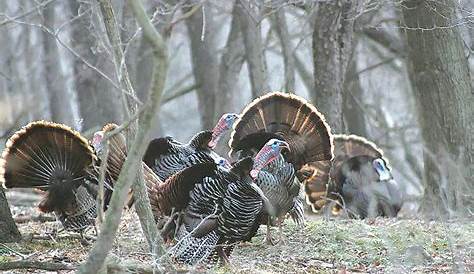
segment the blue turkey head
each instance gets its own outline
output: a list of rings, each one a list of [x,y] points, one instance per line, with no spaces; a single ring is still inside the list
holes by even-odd
[[[379,176],[379,180],[381,181],[385,181],[393,179],[393,177],[391,173],[384,160],[380,158],[376,158],[372,163],[374,168]]]

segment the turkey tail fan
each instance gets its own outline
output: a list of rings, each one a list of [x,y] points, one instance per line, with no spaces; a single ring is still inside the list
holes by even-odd
[[[36,188],[48,191],[39,208],[44,211],[53,211],[57,208],[62,209],[75,200],[72,189],[78,187],[86,177],[88,168],[96,161],[96,157],[91,146],[89,146],[88,141],[77,132],[65,125],[44,121],[38,121],[30,123],[15,133],[7,142],[0,161],[0,180],[6,188],[18,187],[23,188]]]
[[[328,197],[335,200],[341,199],[337,193],[341,193],[342,187],[342,181],[337,177],[344,162],[349,159],[358,156],[368,156],[376,158],[380,158],[384,160],[388,169],[390,170],[390,166],[388,160],[383,155],[383,151],[374,143],[360,136],[354,135],[336,134],[334,137],[334,157],[330,171],[321,169],[320,172],[325,173],[329,173],[330,181],[328,188]]]
[[[201,182],[204,177],[209,177],[213,175],[217,167],[216,163],[199,163],[183,170],[173,175],[163,183],[157,185],[157,184],[148,187],[149,196],[152,209],[156,220],[164,215],[170,215],[173,208],[176,210],[181,210],[185,208],[189,202],[191,190],[194,188],[195,184]]]
[[[260,97],[256,99],[245,108],[241,114],[239,120],[234,124],[229,143],[231,150],[228,154],[232,155],[238,151],[258,151],[269,139],[274,138],[282,139],[289,143],[291,150],[287,156],[287,160],[293,164],[298,169],[307,163],[332,159],[332,137],[330,132],[330,128],[326,122],[324,117],[312,104],[308,103],[305,99],[293,94],[277,92],[272,92]]]
[[[388,160],[383,157],[383,152],[377,145],[370,141],[362,137],[355,135],[350,135],[338,134],[334,136],[334,146],[335,144],[334,155],[335,155],[334,162],[339,162],[357,156],[361,156],[365,155],[370,156],[376,158],[382,158],[388,166]]]

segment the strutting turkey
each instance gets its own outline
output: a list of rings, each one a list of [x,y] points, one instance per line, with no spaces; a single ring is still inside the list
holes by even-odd
[[[158,176],[163,181],[184,168],[192,166],[198,163],[213,162],[218,163],[220,162],[228,164],[224,158],[220,156],[212,150],[214,148],[224,132],[232,127],[234,121],[238,118],[237,114],[229,113],[223,115],[212,131],[202,131],[193,136],[189,142],[185,144],[179,142],[171,137],[158,138],[151,141],[144,155],[143,160]]]
[[[322,161],[328,161],[332,159],[332,138],[329,127],[325,121],[324,116],[312,105],[302,98],[296,95],[278,92],[272,92],[256,99],[243,110],[238,121],[234,125],[229,143],[231,156],[245,157],[255,155],[267,141],[273,138],[285,141],[289,144],[289,149],[278,156],[274,162],[261,170],[255,180],[256,184],[260,187],[277,212],[273,215],[269,214],[265,224],[274,224],[275,219],[279,226],[281,235],[281,224],[288,212],[296,223],[303,224],[304,220],[302,198],[300,194],[301,187],[296,175],[306,164]],[[267,242],[271,242],[270,229],[267,225]]]
[[[273,213],[274,209],[259,187],[254,182],[253,178],[264,166],[269,164],[276,159],[282,147],[289,146],[285,142],[278,140],[271,140],[255,158],[255,162],[249,157],[244,158],[237,162],[229,169],[226,165],[209,162],[196,164],[177,173],[149,193],[154,213],[158,215],[169,215],[173,208],[184,213],[177,230],[176,243],[170,250],[173,257],[179,262],[191,265],[206,261],[215,262],[219,260],[226,262],[231,252],[235,243],[250,240],[257,232],[263,213],[263,209]]]
[[[0,161],[0,179],[5,188],[34,188],[44,191],[44,196],[39,205],[39,209],[44,212],[53,212],[66,230],[82,232],[85,228],[95,224],[95,219],[97,215],[96,199],[98,187],[99,169],[99,160],[93,148],[84,137],[70,127],[60,124],[44,121],[38,121],[30,123],[15,133],[7,142]],[[107,169],[104,183],[105,189],[104,197],[106,201],[104,205],[106,210],[113,189],[114,175],[112,170]],[[113,158],[117,153],[121,153],[121,149],[116,142],[111,142],[109,157]],[[112,161],[110,168],[121,163]]]
[[[384,156],[382,150],[373,143],[360,136],[352,135],[334,135],[334,158],[331,169],[325,167],[318,170],[322,177],[329,174],[330,180],[328,191],[328,197],[335,200],[339,200],[347,210],[349,216],[362,218],[380,216],[395,217],[402,206],[402,196],[399,188],[396,182],[393,178],[388,160]]]

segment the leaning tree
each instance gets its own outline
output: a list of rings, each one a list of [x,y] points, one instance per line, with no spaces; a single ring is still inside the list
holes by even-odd
[[[0,185],[0,242],[16,242],[20,240],[21,236],[15,223],[12,217],[10,209],[4,192],[2,187]]]

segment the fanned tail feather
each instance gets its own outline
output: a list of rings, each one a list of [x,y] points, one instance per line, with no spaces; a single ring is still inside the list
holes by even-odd
[[[25,188],[36,188],[48,191],[40,206],[43,211],[70,211],[75,209],[75,190],[88,176],[87,171],[97,158],[85,138],[68,126],[45,121],[38,121],[30,123],[18,131],[8,140],[0,161],[0,180],[6,188],[18,187]]]
[[[290,152],[285,154],[286,160],[292,163],[297,171],[298,180],[304,183],[307,201],[315,211],[320,209],[324,204],[328,186],[330,164],[333,156],[333,142],[330,128],[326,122],[324,116],[311,104],[304,99],[293,94],[273,92],[256,99],[244,109],[239,119],[234,125],[229,144],[231,150],[230,154],[234,155],[240,150],[240,156],[252,155],[262,147],[269,139],[274,138],[285,140],[290,146]]]
[[[249,150],[253,149],[257,151],[271,138],[277,138],[282,139],[289,143],[291,151],[286,158],[298,169],[306,163],[332,159],[332,137],[330,132],[330,128],[326,122],[324,117],[312,104],[308,103],[305,99],[293,94],[277,92],[272,92],[260,97],[256,99],[245,108],[241,114],[239,119],[234,125],[229,144],[231,150],[230,155],[241,150]]]
[[[331,199],[338,199],[338,197],[332,193],[340,193],[342,189],[341,181],[336,178],[344,162],[349,159],[358,156],[370,156],[376,158],[382,158],[385,162],[388,169],[391,169],[388,160],[383,155],[383,151],[374,143],[362,137],[355,135],[349,135],[339,134],[334,136],[334,157],[330,171],[326,170],[321,170],[321,172],[329,172],[330,180],[328,195]]]

